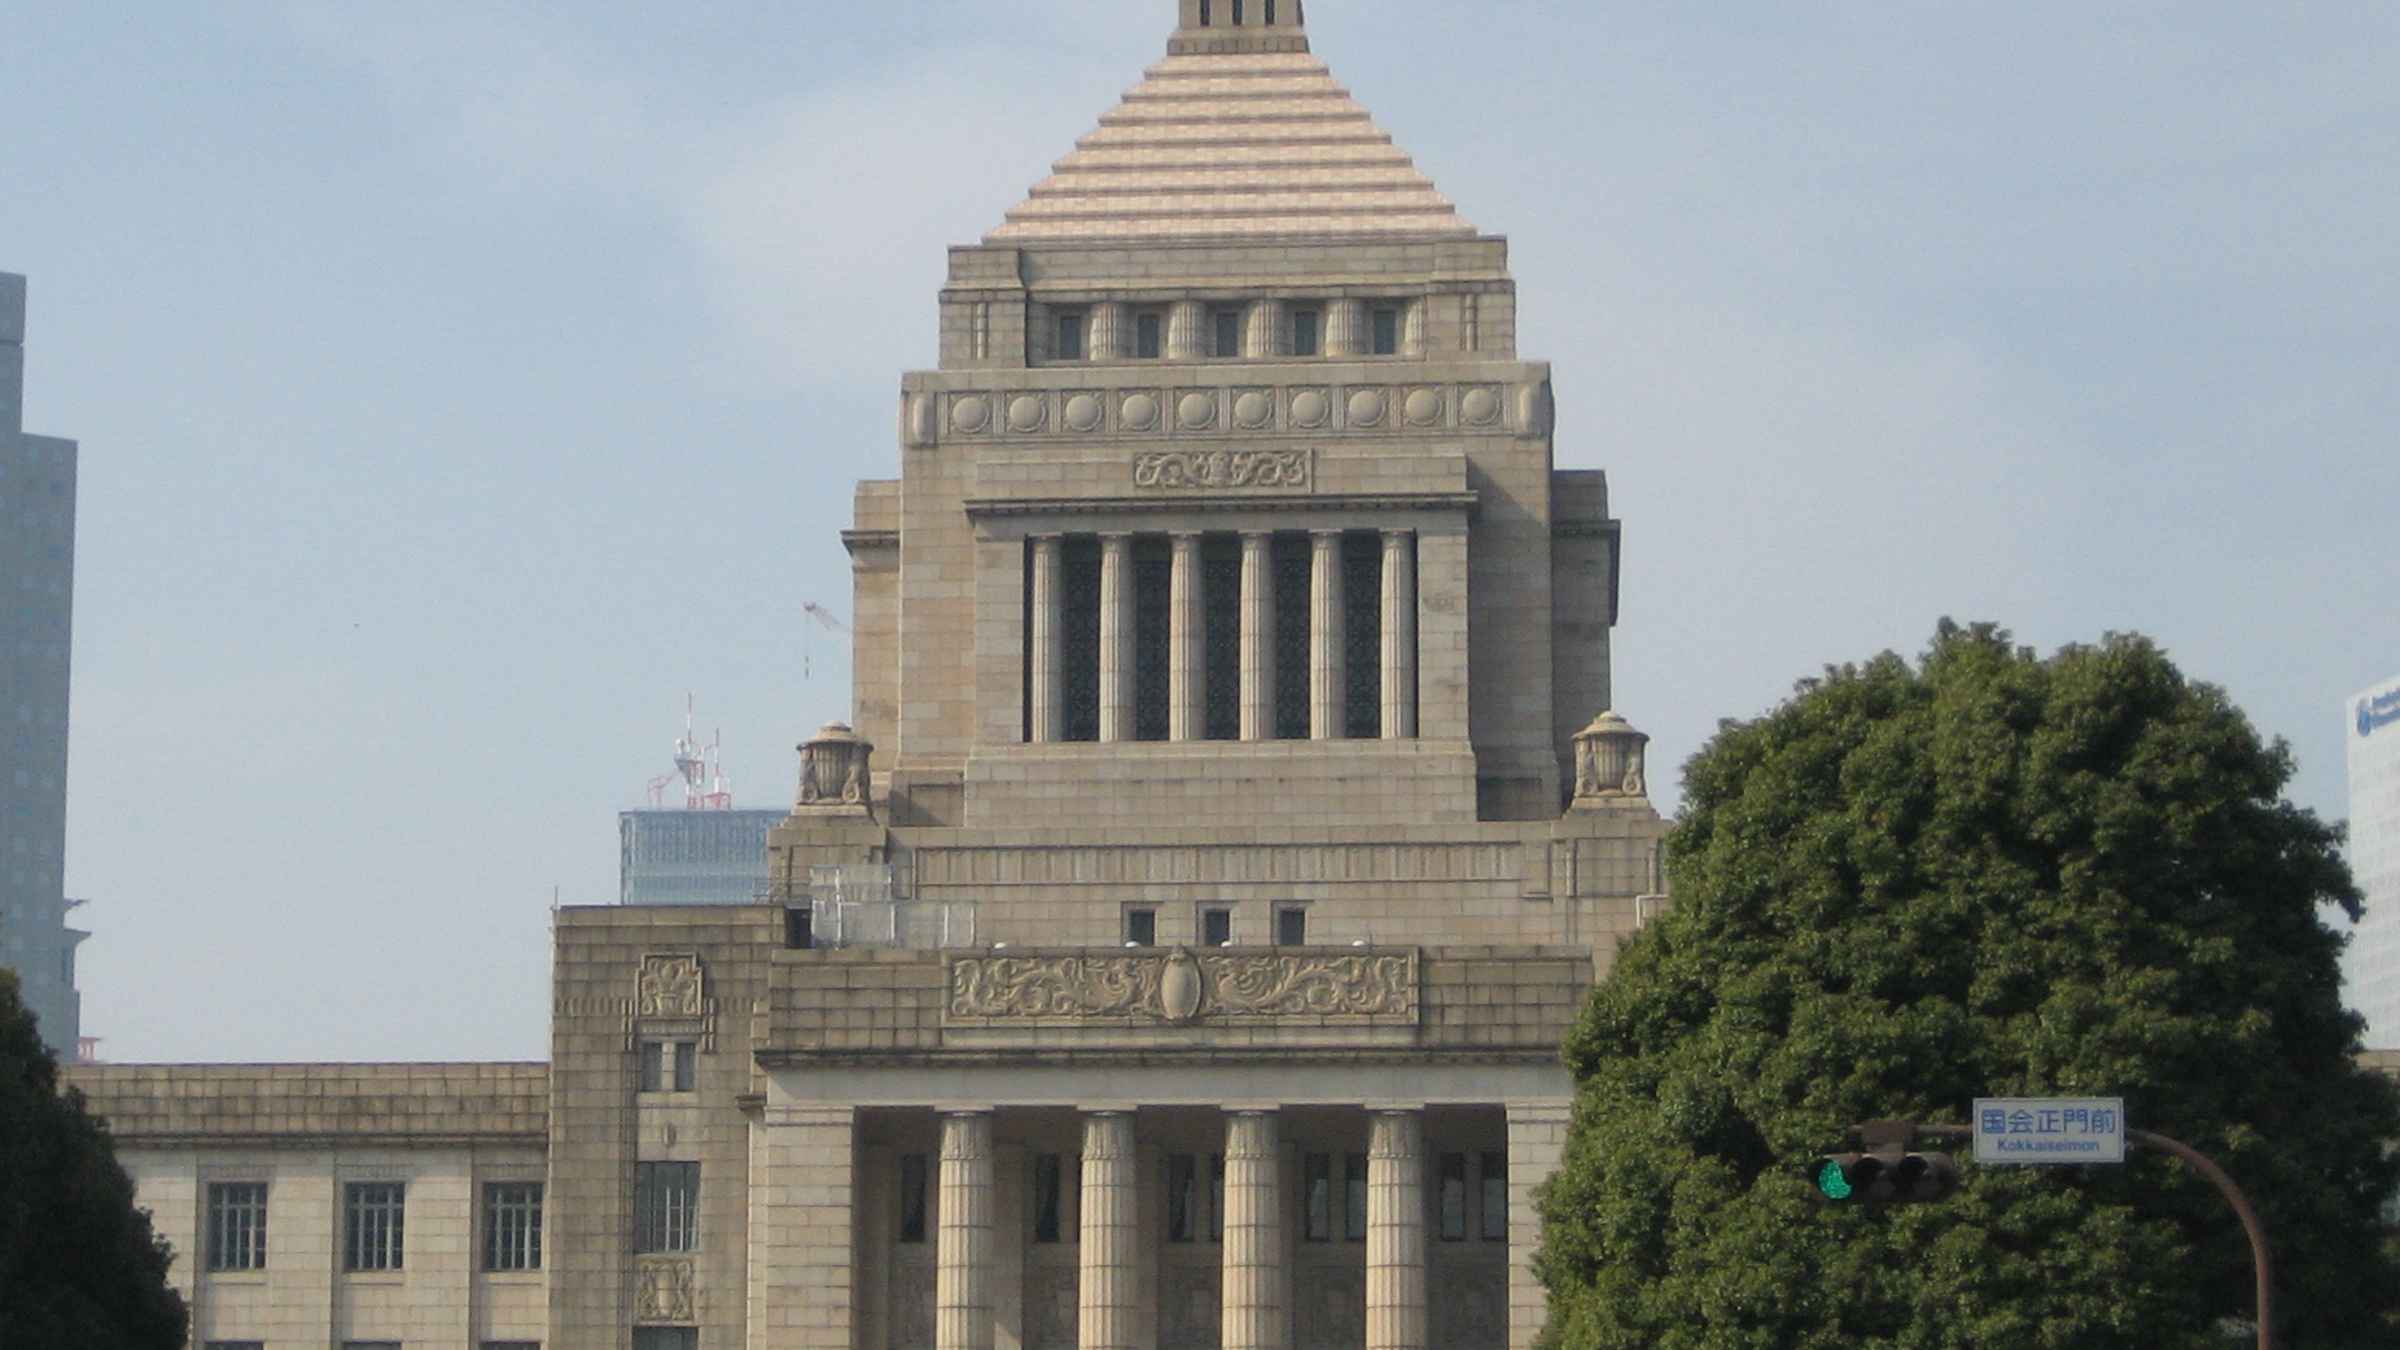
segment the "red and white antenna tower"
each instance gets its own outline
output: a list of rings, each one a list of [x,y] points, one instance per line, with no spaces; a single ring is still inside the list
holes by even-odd
[[[693,726],[694,698],[688,693],[685,731],[674,744],[674,772],[651,779],[648,785],[649,802],[653,809],[667,809],[671,792],[678,783],[682,784],[684,810],[731,810],[733,803],[731,785],[721,766],[721,730],[713,734],[712,741],[704,746],[697,742]]]

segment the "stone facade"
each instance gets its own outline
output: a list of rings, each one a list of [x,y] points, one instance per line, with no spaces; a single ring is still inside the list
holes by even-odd
[[[1529,1348],[1542,1326],[1533,1191],[1559,1162],[1572,1092],[1557,1049],[1593,979],[1658,903],[1662,822],[1647,800],[1644,737],[1608,710],[1620,543],[1601,474],[1557,470],[1549,367],[1519,355],[1506,243],[1470,227],[1310,54],[1300,0],[1182,0],[1168,56],[983,243],[955,249],[939,303],[940,367],[901,378],[898,478],[859,486],[853,527],[855,708],[801,745],[801,792],[767,842],[768,897],[748,906],[572,908],[558,915],[546,1110],[504,1142],[546,1162],[543,1342],[558,1347],[903,1350]],[[208,1321],[209,1333],[323,1345],[345,1286],[329,1269],[326,1188],[366,1140],[259,1097],[267,1130],[317,1170],[276,1179],[272,1229],[312,1291],[285,1323]],[[192,1144],[179,1070],[87,1074],[145,1186],[192,1208],[195,1178],[245,1171],[244,1140]],[[453,1199],[488,1164],[434,1112],[408,1118],[413,1144],[374,1166],[424,1165],[429,1222],[476,1246]],[[461,1269],[404,1339],[458,1344],[439,1302],[492,1277]],[[390,1070],[394,1102],[456,1091],[440,1070]]]

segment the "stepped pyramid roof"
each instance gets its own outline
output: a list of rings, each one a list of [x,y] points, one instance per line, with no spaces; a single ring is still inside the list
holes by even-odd
[[[1204,43],[1179,41],[1040,184],[987,238],[988,243],[1222,240],[1299,237],[1314,239],[1471,238],[1478,232],[1307,47],[1305,36],[1293,35],[1277,50],[1209,50]]]

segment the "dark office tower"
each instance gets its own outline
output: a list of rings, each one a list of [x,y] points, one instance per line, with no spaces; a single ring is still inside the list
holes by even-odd
[[[74,969],[75,947],[87,935],[67,927],[63,870],[77,446],[71,441],[23,434],[23,396],[26,283],[23,277],[0,272],[0,593],[0,788],[0,964],[15,971],[46,1042],[65,1058],[77,1052],[80,1012]]]

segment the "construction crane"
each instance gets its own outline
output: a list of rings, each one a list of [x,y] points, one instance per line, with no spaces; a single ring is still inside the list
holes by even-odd
[[[802,608],[805,615],[814,621],[816,625],[830,632],[846,635],[853,633],[851,627],[819,603],[811,601],[803,603]],[[804,680],[813,680],[813,643],[808,630],[803,629],[803,650]]]

